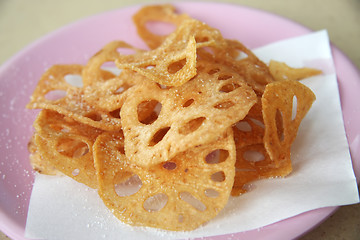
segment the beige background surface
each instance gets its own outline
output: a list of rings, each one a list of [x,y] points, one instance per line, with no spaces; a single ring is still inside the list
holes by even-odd
[[[0,0],[0,65],[16,53],[35,40],[48,33],[62,26],[91,15],[118,8],[139,3],[155,3],[150,1],[138,0],[65,0],[61,1],[49,0]],[[329,33],[331,42],[346,54],[359,69],[360,67],[360,0],[254,0],[228,0],[220,2],[225,2],[249,6],[265,10],[286,17],[302,24],[313,30],[327,29]],[[299,239],[304,240],[319,239],[317,240],[339,239],[356,240],[360,239],[360,204],[340,207],[338,211],[323,223]],[[9,239],[6,235],[0,232],[0,240]]]

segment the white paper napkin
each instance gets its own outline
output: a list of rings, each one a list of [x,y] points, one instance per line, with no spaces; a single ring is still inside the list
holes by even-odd
[[[166,231],[148,228],[131,227],[122,223],[112,215],[99,198],[96,191],[76,182],[68,177],[59,177],[36,175],[35,181],[30,203],[26,228],[26,237],[31,238],[52,240],[59,239],[75,240],[84,239],[92,240],[105,239],[178,239],[218,235],[255,229],[296,215],[311,210],[324,207],[359,203],[359,198],[356,180],[353,172],[349,150],[344,129],[335,70],[332,59],[327,32],[325,30],[271,44],[254,50],[257,56],[267,63],[271,59],[285,62],[294,67],[301,67],[305,66],[319,68],[324,71],[324,75],[310,78],[302,81],[315,92],[317,99],[310,111],[301,124],[298,135],[292,149],[293,172],[287,177],[283,179],[273,179],[254,182],[251,191],[239,197],[231,197],[225,209],[214,219],[204,226],[193,231],[184,233]]]

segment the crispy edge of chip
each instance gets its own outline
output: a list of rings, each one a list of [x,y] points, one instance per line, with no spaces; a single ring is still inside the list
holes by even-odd
[[[318,69],[305,67],[299,68],[295,68],[288,66],[285,62],[281,62],[273,60],[270,60],[269,65],[269,70],[272,76],[274,77],[275,81],[294,80],[301,80],[310,77],[322,74],[322,71]]]
[[[170,4],[164,4],[160,5],[151,5],[143,7],[137,12],[133,16],[133,21],[137,29],[138,34],[150,48],[150,49],[154,49],[158,47],[163,43],[167,36],[168,35],[160,35],[153,33],[147,28],[146,24],[152,21],[156,21],[173,24],[177,27],[181,24],[183,20],[191,18],[186,14],[177,14],[174,6]]]
[[[300,82],[291,80],[284,80],[271,83],[266,86],[262,99],[262,110],[265,127],[264,142],[265,147],[271,159],[278,163],[290,156],[290,148],[297,134],[298,129],[302,120],[310,109],[316,97],[312,90]],[[277,115],[280,113],[282,117],[282,133],[278,131],[277,120]],[[293,117],[293,106],[294,98],[296,98],[296,102],[297,104],[295,117]]]

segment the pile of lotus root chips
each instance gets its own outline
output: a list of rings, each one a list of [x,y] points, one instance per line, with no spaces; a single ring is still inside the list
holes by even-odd
[[[291,68],[284,63],[272,61],[267,66],[240,42],[223,38],[220,31],[185,14],[178,14],[172,5],[146,5],[132,17],[139,35],[148,46],[147,50],[139,49],[122,41],[114,41],[107,44],[84,65],[55,65],[48,69],[40,79],[27,108],[41,110],[34,124],[35,132],[29,144],[31,163],[34,169],[43,174],[67,175],[77,181],[97,190],[104,203],[118,219],[125,223],[136,226],[145,226],[177,231],[187,231],[195,229],[213,218],[224,208],[230,196],[238,196],[246,192],[250,182],[260,179],[287,176],[292,170],[290,155],[290,147],[296,136],[299,125],[315,99],[313,92],[297,80],[322,73],[316,69],[304,68]],[[150,22],[161,22],[174,25],[176,30],[167,35],[156,34],[147,29]],[[112,62],[116,67],[116,72],[103,67]],[[69,77],[79,80],[77,84],[69,83]]]

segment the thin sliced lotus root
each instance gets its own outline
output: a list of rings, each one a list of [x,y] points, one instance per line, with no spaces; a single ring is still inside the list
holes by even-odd
[[[113,213],[116,217],[127,224],[160,228],[168,230],[183,231],[192,230],[216,216],[227,203],[233,185],[234,177],[235,150],[231,128],[216,141],[207,145],[196,147],[180,154],[166,162],[160,163],[149,168],[142,168],[129,162],[123,153],[123,139],[121,133],[105,133],[98,138],[94,146],[94,155],[99,185],[99,194],[105,204]],[[136,191],[129,191],[116,187],[117,182],[120,186],[127,186],[131,180],[137,179],[137,186],[133,186]],[[123,176],[132,176],[127,182]]]
[[[189,148],[212,141],[218,137],[219,133],[223,132],[233,124],[244,118],[250,109],[256,103],[257,98],[254,92],[237,73],[222,65],[205,62],[199,62],[199,71],[195,78],[179,87],[175,87],[168,89],[162,89],[156,84],[149,82],[145,82],[132,91],[132,97],[127,98],[121,110],[121,117],[125,140],[126,155],[132,161],[140,166],[150,166],[164,161]],[[141,122],[138,117],[138,106],[149,101],[158,102],[161,107],[160,113],[150,122]]]
[[[54,65],[44,73],[31,97],[31,101],[27,104],[27,108],[34,109],[45,109],[52,110],[76,120],[82,123],[87,124],[93,127],[105,130],[117,130],[121,129],[121,123],[119,117],[112,116],[111,112],[100,110],[88,104],[84,99],[83,87],[74,86],[66,81],[66,76],[75,75],[80,78],[82,73],[83,66],[79,65]],[[56,94],[60,94],[57,97]]]
[[[46,110],[42,110],[36,120],[34,126],[37,132],[35,136],[35,142],[39,153],[43,160],[43,161],[47,161],[59,171],[79,182],[83,183],[92,188],[97,188],[97,183],[92,152],[92,146],[95,141],[97,136],[103,132],[103,131],[91,127],[74,121],[65,117],[62,115],[52,111]]]
[[[307,67],[301,68],[293,68],[289,66],[285,63],[272,60],[271,60],[269,64],[269,70],[276,81],[291,80],[300,80],[309,77],[321,74],[322,72],[321,70],[310,68],[305,68]]]
[[[236,171],[232,195],[237,196],[248,191],[246,185],[247,184],[255,180],[266,178],[285,177],[292,171],[291,160],[289,157],[276,164],[273,160],[271,160],[264,146],[263,139],[264,138],[265,126],[263,121],[261,101],[258,101],[251,109],[246,117],[235,125],[233,127],[234,137],[236,148]],[[280,128],[282,125],[282,120],[277,116],[276,122],[277,120],[278,131],[283,130]]]
[[[138,53],[130,55],[122,55],[117,59],[116,63],[119,68],[131,69],[144,75],[153,81],[166,86],[180,86],[196,75],[196,68],[197,48],[212,46],[217,46],[220,50],[226,43],[221,34],[218,30],[210,27],[202,22],[193,19],[189,19],[183,21],[176,31],[169,35],[159,47],[153,50]]]
[[[93,56],[92,56],[84,67],[82,75],[83,81],[85,87],[93,84],[106,81],[115,77],[113,73],[103,70],[109,67],[115,67],[115,61],[119,56],[125,52],[135,53],[143,50],[138,49],[123,41],[112,41],[104,46],[104,47]]]
[[[33,169],[38,172],[42,174],[49,175],[62,175],[62,173],[55,168],[50,162],[43,158],[41,156],[37,148],[35,141],[35,133],[32,137],[28,144],[28,150],[30,154],[29,159],[30,157],[30,163]]]
[[[315,95],[309,88],[297,81],[287,80],[282,81],[278,81],[267,85],[264,92],[262,99],[264,125],[265,125],[264,145],[271,159],[279,165],[282,160],[290,158],[290,148],[296,136],[300,124],[315,100]],[[280,114],[282,118],[282,127],[283,131],[279,133],[276,118]],[[296,108],[293,112],[293,103],[296,103]]]
[[[145,42],[148,46],[152,49],[159,47],[163,42],[166,39],[167,35],[162,35],[156,34],[152,32],[148,28],[147,24],[153,22],[159,22],[172,24],[177,27],[181,24],[183,20],[191,18],[185,14],[177,14],[173,5],[167,4],[162,5],[156,5],[146,6],[142,8],[133,16],[133,20],[137,29],[138,34]]]

